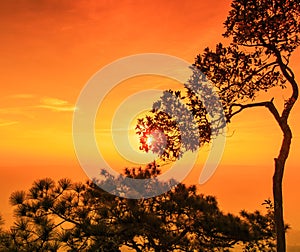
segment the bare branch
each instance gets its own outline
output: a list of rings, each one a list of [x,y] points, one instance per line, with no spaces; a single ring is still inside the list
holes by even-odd
[[[242,111],[247,108],[260,107],[265,107],[269,109],[269,110],[272,114],[277,122],[280,124],[281,120],[281,119],[280,115],[273,102],[274,98],[273,98],[269,101],[255,103],[245,104],[239,104],[235,103],[231,105],[229,109],[229,113],[230,113],[227,118],[228,122],[229,122],[231,118]],[[231,113],[234,107],[238,107],[238,110],[232,113]]]
[[[294,74],[290,68],[284,64],[280,51],[274,46],[270,46],[271,49],[275,54],[277,58],[278,63],[282,72],[282,73],[291,85],[292,89],[292,94],[291,96],[285,104],[285,107],[282,113],[282,119],[286,122],[290,113],[290,112],[298,98],[299,92],[298,85],[294,77]]]

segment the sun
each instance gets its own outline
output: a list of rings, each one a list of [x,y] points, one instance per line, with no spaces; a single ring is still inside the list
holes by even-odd
[[[139,149],[144,151],[147,152],[152,151],[153,153],[160,154],[162,153],[166,145],[166,138],[164,134],[161,130],[157,129],[153,129],[155,130],[147,130],[143,132],[140,138],[140,145]]]
[[[152,149],[152,147],[155,142],[155,138],[152,133],[153,132],[148,131],[144,131],[146,132],[143,132],[142,137],[140,137],[140,142],[141,144],[140,149],[143,150],[147,152]]]
[[[146,143],[149,147],[152,146],[152,145],[155,140],[153,135],[149,134],[147,137]]]

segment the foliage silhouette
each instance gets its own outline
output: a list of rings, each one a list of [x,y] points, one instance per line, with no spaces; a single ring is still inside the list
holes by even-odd
[[[283,138],[279,153],[275,160],[275,169],[273,179],[273,190],[275,221],[277,245],[277,252],[286,252],[285,231],[283,212],[282,181],[285,167],[285,163],[289,155],[292,136],[292,132],[288,120],[291,111],[298,98],[298,85],[289,63],[293,53],[300,43],[299,33],[300,29],[300,0],[234,0],[231,5],[231,10],[224,24],[226,29],[223,36],[231,41],[228,47],[218,43],[214,51],[206,47],[203,53],[197,56],[193,65],[194,73],[185,85],[185,92],[169,90],[164,92],[160,100],[154,103],[151,115],[138,120],[137,128],[141,144],[145,139],[145,133],[149,129],[161,129],[166,136],[172,139],[164,149],[162,159],[168,159],[175,160],[181,157],[185,151],[193,151],[198,147],[210,141],[218,132],[211,132],[213,122],[207,112],[203,99],[208,94],[205,85],[208,79],[212,83],[220,98],[226,118],[226,123],[230,122],[233,117],[248,108],[265,107],[272,115],[283,133]],[[180,140],[183,134],[187,134],[191,132],[179,132],[175,119],[167,112],[179,110],[184,106],[191,111],[197,124],[200,137],[198,142],[192,139],[190,145],[181,144]],[[254,102],[261,91],[266,91],[277,86],[283,88],[291,87],[291,95],[283,104],[284,109],[280,112],[273,102],[275,98],[262,102]],[[219,120],[220,130],[224,126],[224,121]],[[148,151],[142,143],[141,148]],[[217,101],[210,101],[212,106]],[[199,70],[203,73],[199,75]],[[209,96],[204,100],[209,100]],[[171,99],[176,99],[176,103]]]
[[[0,251],[55,251],[62,249],[69,251],[119,251],[125,246],[137,251],[227,251],[237,243],[244,244],[244,251],[257,251],[258,244],[266,251],[272,251],[272,244],[274,232],[270,215],[263,215],[258,212],[251,214],[244,211],[240,217],[230,214],[224,214],[219,208],[215,197],[207,196],[197,193],[196,187],[179,184],[170,191],[159,196],[146,199],[128,199],[115,196],[104,191],[90,181],[84,183],[73,183],[68,179],[60,179],[57,184],[51,179],[47,178],[33,182],[33,186],[27,191],[18,191],[11,194],[10,201],[15,208],[15,215],[16,221],[9,231],[1,232]],[[143,169],[126,169],[126,175],[135,178],[145,178],[159,174],[159,169],[154,163]]]

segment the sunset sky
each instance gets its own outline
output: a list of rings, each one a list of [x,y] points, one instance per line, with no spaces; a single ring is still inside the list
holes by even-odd
[[[230,8],[230,0],[192,1],[152,1],[40,0],[11,0],[0,2],[0,80],[1,84],[0,115],[0,193],[0,212],[10,225],[12,213],[8,203],[9,196],[14,190],[27,189],[35,179],[47,177],[57,179],[68,177],[74,180],[86,180],[87,176],[77,161],[72,141],[72,118],[76,101],[82,89],[92,75],[108,64],[122,57],[140,53],[163,53],[179,57],[192,63],[196,55],[202,52],[206,46],[214,47],[216,43],[222,41],[223,23]],[[222,160],[214,176],[204,185],[199,186],[200,192],[217,196],[221,209],[236,213],[242,209],[251,210],[264,208],[260,204],[272,195],[272,179],[274,158],[278,153],[282,135],[274,120],[265,108],[246,111],[233,119],[228,129],[226,146]],[[181,85],[167,79],[148,76],[125,81],[112,91],[99,109],[96,126],[100,128],[97,136],[98,144],[104,146],[106,160],[114,166],[120,169],[131,164],[117,157],[113,149],[110,135],[105,130],[109,127],[111,118],[118,105],[128,96],[138,91],[152,89],[177,88]],[[286,222],[290,224],[293,230],[289,236],[290,245],[300,240],[300,209],[299,196],[300,174],[299,168],[300,130],[299,100],[290,116],[290,123],[293,130],[293,140],[291,152],[287,162],[284,180],[284,205]],[[289,95],[289,90],[273,89],[269,94],[279,106]],[[203,162],[202,155],[185,182],[190,183],[197,183]],[[291,58],[291,65],[300,82],[299,48]],[[269,98],[264,93],[260,100]]]

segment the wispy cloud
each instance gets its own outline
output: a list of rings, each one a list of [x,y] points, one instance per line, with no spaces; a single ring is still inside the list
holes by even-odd
[[[129,132],[134,131],[134,128],[116,128],[112,129],[114,128],[108,129],[110,128],[103,128],[99,129],[99,128],[95,130],[97,134],[98,133],[106,133],[117,132],[121,132],[121,133],[125,132]]]
[[[63,106],[68,104],[68,102],[64,100],[59,99],[51,97],[45,97],[41,99],[41,103],[48,105],[59,106]]]
[[[75,110],[75,106],[74,106],[68,102],[68,101],[56,98],[50,97],[45,97],[39,100],[41,104],[37,105],[36,107],[47,109],[49,109],[53,111],[63,111],[67,112],[69,111],[71,112]]]
[[[17,121],[0,121],[0,127],[2,127],[14,125],[20,123]]]
[[[30,99],[35,98],[35,95],[33,94],[29,94],[23,93],[25,94],[15,94],[8,96],[7,97],[7,98],[20,99]]]
[[[18,107],[4,107],[0,108],[0,116],[6,118],[13,118],[18,117],[19,120],[21,116],[23,118],[25,118],[23,117],[32,119],[35,118],[34,112],[33,114],[32,112],[33,108],[30,106],[20,106]]]
[[[61,112],[71,112],[75,110],[75,107],[73,106],[59,106],[43,105],[38,105],[35,107],[47,109],[54,111]]]
[[[75,106],[68,101],[53,97],[41,97],[37,95],[33,94],[16,94],[10,95],[2,98],[3,104],[7,104],[7,106],[0,106],[0,127],[4,126],[8,126],[16,124],[23,120],[24,118],[31,119],[36,118],[40,115],[37,113],[41,110],[47,110],[51,112],[72,112],[75,110]],[[13,105],[17,104],[17,106]]]

